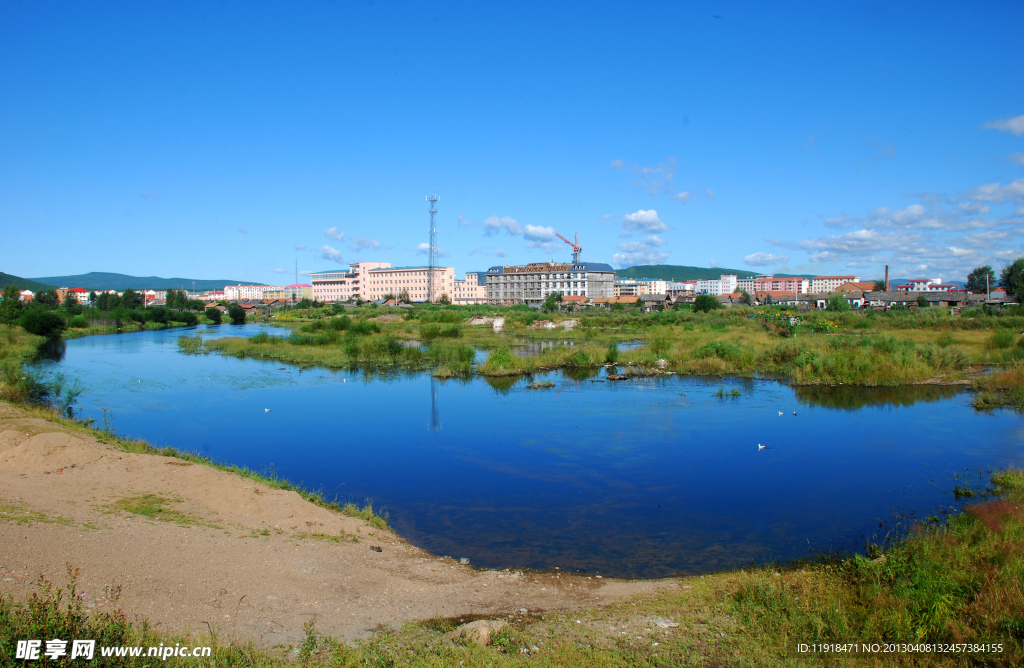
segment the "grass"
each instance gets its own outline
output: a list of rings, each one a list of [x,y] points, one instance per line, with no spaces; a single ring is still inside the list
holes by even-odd
[[[17,524],[24,525],[41,523],[48,524],[71,524],[71,522],[65,518],[51,516],[45,513],[26,509],[23,505],[12,502],[6,502],[0,501],[0,521],[13,522]]]
[[[156,520],[169,522],[185,526],[204,526],[217,528],[216,524],[182,512],[171,507],[173,504],[182,502],[181,497],[166,497],[150,493],[121,498],[111,505],[112,509],[122,511]]]
[[[1024,412],[1024,363],[1017,363],[1010,367],[978,376],[972,381],[972,388],[976,392],[973,404],[977,409],[988,410],[1001,407],[1011,407],[1020,412]]]

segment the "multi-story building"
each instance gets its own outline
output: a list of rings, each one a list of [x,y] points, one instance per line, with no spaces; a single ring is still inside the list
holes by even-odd
[[[736,275],[730,274],[726,275],[721,275],[719,279],[701,279],[696,282],[696,287],[695,292],[699,294],[720,295],[733,293],[737,291],[737,285],[738,279]]]
[[[454,282],[454,291],[452,297],[452,303],[458,305],[486,304],[487,300],[486,289],[486,272],[466,272],[465,279],[456,279]]]
[[[924,292],[957,291],[961,289],[957,284],[946,284],[942,283],[941,278],[933,278],[931,279],[910,279],[908,283],[895,286],[897,290]]]
[[[745,291],[751,295],[757,292],[790,292],[798,294],[807,294],[810,288],[810,279],[799,277],[789,277],[785,278],[768,275],[760,275],[755,277],[738,279],[736,290]]]
[[[616,278],[614,285],[614,297],[625,296],[640,296],[650,294],[650,286],[646,283],[629,278]]]
[[[615,296],[663,295],[667,293],[667,282],[661,279],[639,278],[617,278],[615,281]]]
[[[270,288],[264,292],[264,300],[287,300],[295,302],[305,299],[312,299],[312,286],[308,284],[290,284],[292,285]]]
[[[321,272],[310,272],[312,300],[326,303],[344,301],[365,297],[360,290],[360,282],[357,276],[351,272],[329,270]]]
[[[82,288],[57,287],[55,290],[59,303],[63,303],[67,295],[71,295],[79,304],[83,304],[89,302],[89,292]]]
[[[453,267],[434,267],[433,295],[428,295],[429,268],[425,266],[393,267],[390,266],[367,270],[367,299],[378,300],[390,296],[398,297],[406,293],[411,301],[428,301],[437,302],[445,295],[451,300],[454,293],[454,284],[455,280]]]
[[[679,281],[666,284],[666,294],[673,297],[685,295],[692,295],[696,289],[696,281]]]
[[[266,291],[273,289],[280,289],[280,286],[252,285],[243,285],[239,284],[234,286],[225,286],[224,291],[225,299],[230,301],[249,300],[262,300]]]
[[[834,292],[840,285],[849,282],[860,282],[860,277],[851,275],[843,276],[816,276],[811,279],[810,290],[812,294],[822,294]]]
[[[495,266],[488,269],[486,282],[487,304],[492,305],[506,305],[525,304],[535,306],[541,305],[550,293],[560,293],[565,296],[585,296],[591,300],[614,297],[615,285],[614,269],[609,264],[588,262],[574,263],[533,263],[523,266]]]

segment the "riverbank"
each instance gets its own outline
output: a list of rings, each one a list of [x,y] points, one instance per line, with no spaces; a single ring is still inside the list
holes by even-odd
[[[931,519],[883,553],[781,567],[771,565],[725,573],[650,581],[620,581],[552,572],[484,571],[420,551],[392,533],[249,478],[181,458],[133,452],[104,433],[3,402],[0,411],[0,544],[19,547],[2,552],[0,622],[17,637],[50,610],[43,626],[32,627],[33,637],[61,637],[55,625],[77,621],[119,644],[214,644],[216,665],[276,665],[299,654],[311,665],[517,665],[527,660],[538,665],[861,665],[879,661],[912,665],[1019,665],[1024,658],[1024,474],[1016,470],[993,476],[990,490],[962,514],[942,523]],[[996,644],[1002,651],[881,654],[800,654],[798,644],[891,642]],[[36,606],[34,613],[21,605],[46,582],[65,584],[68,564],[77,569],[75,611],[50,614],[67,603]],[[481,618],[497,621],[483,648],[452,636],[457,626]],[[11,639],[2,640],[0,651],[11,652]],[[187,665],[214,665],[189,659]]]
[[[537,320],[540,314],[511,312],[499,332],[489,323],[465,325],[458,311],[452,310],[440,325],[430,312],[376,315],[376,309],[356,309],[354,314],[310,320],[289,336],[226,337],[205,343],[204,349],[231,356],[268,359],[300,365],[344,368],[431,370],[440,377],[525,376],[554,369],[595,370],[608,365],[619,367],[611,373],[647,374],[668,372],[700,376],[765,376],[785,379],[795,385],[848,385],[891,387],[918,384],[971,384],[969,380],[988,368],[1020,369],[1024,363],[1024,340],[1015,329],[1024,326],[1022,317],[983,315],[969,318],[932,313],[810,313],[790,327],[785,312],[735,307],[722,312],[700,313],[688,312],[550,316],[548,321]],[[989,393],[994,402],[1017,387],[1019,374],[1010,374],[1004,384]],[[539,339],[554,344],[536,354],[518,354],[517,349]],[[471,366],[475,348],[492,351],[486,362]],[[628,340],[641,344],[624,351],[617,346]],[[183,338],[182,347],[196,348],[198,343]]]

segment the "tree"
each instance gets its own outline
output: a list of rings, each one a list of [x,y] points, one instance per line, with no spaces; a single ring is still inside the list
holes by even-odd
[[[753,301],[751,297],[747,291],[741,289],[741,296],[738,302],[745,305],[752,305]]]
[[[121,306],[127,309],[135,309],[141,307],[143,304],[143,299],[141,295],[130,288],[123,290],[121,297]]]
[[[411,299],[409,294],[406,289],[401,289],[398,295],[398,299],[403,302],[411,303]]]
[[[81,314],[82,310],[75,293],[68,291],[65,296],[61,306],[70,314],[76,315]]]
[[[989,290],[997,285],[996,276],[993,268],[989,265],[983,265],[972,270],[967,276],[967,291],[977,294],[985,293]]]
[[[54,308],[59,305],[59,300],[56,291],[52,289],[40,291],[36,294],[34,301],[37,305],[46,306]]]
[[[929,307],[930,303],[927,298],[923,295],[919,295],[917,299],[917,303],[918,307],[925,308]]]
[[[205,314],[208,319],[213,323],[211,324],[220,325],[222,322],[222,314],[220,310],[214,307],[206,308]]]
[[[89,299],[90,303],[95,304],[96,301],[98,296],[96,292],[92,291],[91,293],[90,291]]]
[[[4,288],[3,295],[3,300],[0,304],[0,322],[7,324],[13,324],[18,321],[22,313],[23,306],[21,302],[18,287],[14,284],[9,284]]]
[[[721,308],[722,305],[718,298],[712,295],[703,294],[697,296],[694,302],[693,310],[697,312],[709,312]]]
[[[1005,289],[1009,295],[1015,298],[1019,304],[1024,298],[1024,257],[1020,257],[1003,269],[1000,276],[999,286]]]
[[[20,319],[20,323],[23,328],[30,333],[52,339],[59,338],[65,327],[64,320],[54,312],[38,306],[25,310]]]
[[[546,312],[553,312],[557,310],[562,300],[562,292],[552,292],[547,295],[542,305],[542,309]]]
[[[874,281],[873,290],[876,291],[882,292],[886,291],[886,284],[884,279],[881,279]]]
[[[846,297],[841,293],[834,293],[829,298],[827,304],[827,310],[842,312],[848,311],[850,308],[850,304]]]
[[[443,293],[440,297],[439,301],[438,303],[442,305],[450,305],[451,301],[447,293]]]
[[[244,309],[236,304],[230,306],[228,309],[228,315],[233,325],[240,325],[245,323],[246,314]]]

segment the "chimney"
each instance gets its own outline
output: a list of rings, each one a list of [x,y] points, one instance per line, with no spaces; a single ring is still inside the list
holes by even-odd
[[[885,291],[888,292],[890,291],[889,274],[889,268],[887,264],[885,267]]]

